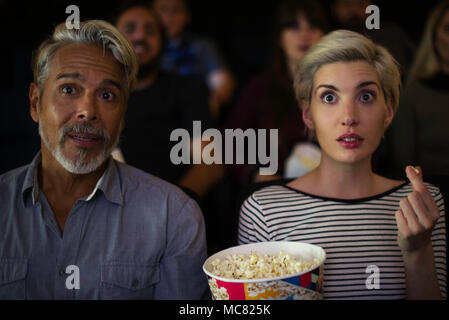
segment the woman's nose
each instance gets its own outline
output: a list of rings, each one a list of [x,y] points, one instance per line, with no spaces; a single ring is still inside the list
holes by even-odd
[[[352,126],[356,124],[357,122],[352,117],[348,116],[347,116],[342,123],[342,125],[348,126]]]
[[[342,117],[342,125],[347,126],[353,126],[357,124],[358,124],[359,119],[358,118],[358,110],[356,104],[353,102],[347,102],[343,108],[344,111]]]

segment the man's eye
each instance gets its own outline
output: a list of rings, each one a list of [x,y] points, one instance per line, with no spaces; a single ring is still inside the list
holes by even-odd
[[[76,91],[74,87],[70,86],[64,86],[63,88],[62,86],[62,90],[61,88],[62,93],[69,95],[74,94]]]
[[[124,31],[126,34],[130,34],[134,32],[136,27],[137,26],[133,23],[129,23],[124,26]]]
[[[323,94],[321,98],[322,98],[323,102],[329,104],[336,102],[336,98],[334,94],[330,93],[327,93]]]
[[[106,91],[102,93],[101,94],[101,98],[108,101],[112,101],[115,97],[115,96],[112,92]]]

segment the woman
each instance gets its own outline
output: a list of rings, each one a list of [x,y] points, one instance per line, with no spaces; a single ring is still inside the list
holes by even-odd
[[[422,173],[419,168],[407,167],[406,172],[411,183],[384,178],[372,172],[371,158],[393,117],[398,105],[400,76],[396,62],[388,51],[359,34],[350,31],[338,30],[324,37],[303,57],[296,72],[294,84],[297,97],[302,107],[302,115],[307,128],[315,134],[322,150],[321,162],[316,169],[284,186],[272,186],[256,192],[244,202],[240,212],[239,243],[288,240],[309,242],[323,247],[327,254],[324,272],[324,297],[331,299],[380,299],[423,298],[438,299],[446,295],[446,266],[445,259],[446,247],[443,199],[437,187],[422,182]],[[380,279],[380,283],[371,290],[373,277]],[[378,270],[374,276],[371,270]]]
[[[392,127],[392,137],[385,140],[391,142],[391,154],[394,158],[394,162],[397,168],[412,161],[422,166],[426,174],[449,176],[449,127],[447,123],[449,116],[449,1],[445,0],[439,3],[430,14],[420,46],[409,76],[408,82],[401,96],[400,107]]]
[[[258,164],[230,165],[230,171],[235,180],[243,185],[266,180],[275,180],[282,177],[284,168],[283,164],[292,150],[296,143],[308,140],[304,132],[302,120],[292,88],[294,67],[311,46],[319,40],[327,30],[327,22],[322,7],[314,0],[290,0],[282,3],[277,14],[275,30],[275,46],[273,63],[269,73],[259,76],[252,80],[244,90],[236,106],[227,121],[226,128],[240,128],[244,130],[249,128],[260,129],[278,129],[278,151],[279,163],[277,175],[269,176],[258,175]]]

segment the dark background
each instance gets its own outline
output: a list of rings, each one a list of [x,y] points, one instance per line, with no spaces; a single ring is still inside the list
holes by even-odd
[[[204,35],[212,38],[217,42],[232,70],[237,74],[237,78],[258,72],[265,67],[269,59],[273,18],[275,11],[279,4],[279,0],[262,1],[248,0],[190,0],[190,5],[192,12],[192,21],[190,28],[194,33]],[[10,1],[0,0],[0,30],[2,38],[8,40],[5,44],[4,40],[2,46],[27,49],[35,48],[44,37],[49,34],[57,23],[64,22],[68,16],[65,12],[65,8],[72,3],[80,7],[81,20],[92,19],[108,19],[113,9],[124,1],[122,0],[98,1],[75,0],[19,1]],[[428,12],[438,2],[434,0],[423,1],[380,0],[376,2],[380,9],[381,23],[392,21],[401,26],[417,44],[419,41]],[[328,8],[331,0],[316,0],[321,2]],[[3,60],[2,65],[7,61]]]
[[[28,113],[28,85],[32,78],[30,63],[32,50],[49,34],[57,23],[64,22],[68,16],[65,12],[67,5],[74,4],[79,7],[81,20],[94,19],[108,19],[115,7],[123,2],[118,0],[104,1],[74,1],[49,0],[45,1],[10,1],[0,0],[0,114],[0,174],[10,169],[29,163],[39,148],[39,139],[36,127]],[[192,32],[214,39],[238,82],[236,97],[250,78],[262,72],[269,66],[271,51],[273,18],[280,1],[228,0],[222,1],[208,0],[191,0],[190,4],[192,12],[192,21],[190,28]],[[429,11],[438,1],[389,1],[375,1],[380,9],[381,27],[384,22],[394,22],[403,28],[417,45],[418,43]],[[330,0],[321,1],[328,9]]]

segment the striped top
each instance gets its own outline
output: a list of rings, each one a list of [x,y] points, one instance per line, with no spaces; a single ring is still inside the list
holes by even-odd
[[[284,186],[270,186],[255,192],[244,202],[241,208],[239,222],[238,240],[240,244],[265,241],[300,241],[321,246],[327,252],[324,270],[324,299],[405,299],[405,274],[401,251],[397,244],[398,231],[394,212],[399,209],[399,201],[413,191],[410,183],[405,183],[389,191],[369,198],[345,200],[328,198],[312,195]],[[435,226],[431,238],[434,252],[437,275],[442,295],[446,299],[446,237],[444,204],[442,196],[438,188],[426,182],[427,188],[433,197],[440,211],[440,217]],[[377,274],[379,281],[374,281]]]

